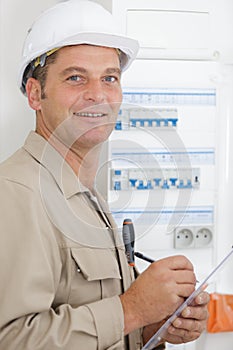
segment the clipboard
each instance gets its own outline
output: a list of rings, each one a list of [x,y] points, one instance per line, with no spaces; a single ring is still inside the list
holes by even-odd
[[[233,252],[233,246],[231,250],[220,262],[210,273],[200,284],[198,287],[181,305],[168,319],[159,329],[150,339],[143,347],[141,350],[153,350],[159,343],[162,340],[163,336],[168,328],[173,322],[182,312],[186,307],[192,303],[192,302],[201,291],[205,288],[208,283],[207,283],[213,275],[215,275],[218,270],[225,264],[232,254]]]

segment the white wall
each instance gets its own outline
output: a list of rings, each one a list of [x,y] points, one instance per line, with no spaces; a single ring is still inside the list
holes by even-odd
[[[1,0],[0,5],[0,21],[1,25],[0,30],[0,34],[1,54],[0,59],[1,73],[0,86],[1,90],[0,99],[1,106],[0,113],[0,161],[6,158],[22,145],[29,130],[34,129],[34,112],[28,108],[26,99],[19,90],[17,86],[17,73],[21,51],[24,39],[33,19],[44,9],[56,3],[56,0],[42,0],[38,1],[24,0],[19,1],[11,0]]]

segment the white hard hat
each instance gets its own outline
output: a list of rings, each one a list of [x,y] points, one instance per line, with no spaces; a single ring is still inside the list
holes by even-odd
[[[28,76],[25,76],[25,69],[37,58],[53,49],[70,45],[85,44],[110,47],[116,48],[120,50],[121,69],[125,70],[136,57],[139,48],[138,41],[125,36],[115,21],[111,13],[95,2],[86,0],[68,0],[60,3],[45,11],[37,18],[28,32],[24,45],[22,57],[19,70],[18,83],[21,90],[25,95],[25,86]]]

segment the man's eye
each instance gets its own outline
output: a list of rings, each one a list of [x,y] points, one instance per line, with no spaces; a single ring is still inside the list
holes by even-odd
[[[112,82],[116,82],[117,80],[118,79],[114,76],[106,76],[105,79],[105,81],[112,83]]]
[[[74,75],[70,76],[67,80],[74,81],[78,81],[76,82],[81,81],[81,77],[78,75]]]

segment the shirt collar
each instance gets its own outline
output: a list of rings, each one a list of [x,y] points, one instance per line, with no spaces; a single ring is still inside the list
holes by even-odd
[[[49,144],[47,140],[40,135],[33,131],[31,131],[28,136],[23,147],[28,153],[50,172],[62,192],[67,199],[78,193],[83,192],[90,192],[79,180],[77,176],[69,165],[64,159],[56,150],[56,149]]]

